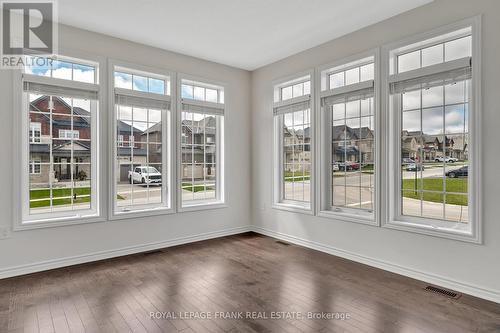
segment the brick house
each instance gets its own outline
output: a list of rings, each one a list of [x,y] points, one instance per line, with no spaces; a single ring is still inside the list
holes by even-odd
[[[72,108],[62,97],[44,95],[30,102],[30,125],[29,129],[30,151],[30,182],[33,187],[48,187],[49,179],[54,186],[62,186],[72,180],[82,182],[89,180],[91,176],[91,115],[89,111],[77,106]],[[134,160],[140,162],[145,159],[145,152],[136,142],[140,142],[141,131],[119,120],[117,126],[118,134],[118,149],[119,157],[130,164],[131,146],[139,148],[134,150],[135,156]],[[131,143],[120,142],[120,137],[126,137]],[[50,169],[51,152],[52,154],[53,170]]]

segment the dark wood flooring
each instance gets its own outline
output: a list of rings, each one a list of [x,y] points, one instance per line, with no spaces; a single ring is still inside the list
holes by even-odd
[[[452,299],[423,290],[426,284],[421,282],[333,256],[293,245],[284,245],[269,237],[249,233],[164,249],[158,252],[134,255],[7,279],[0,280],[0,332],[257,332],[453,332],[500,332],[500,305],[465,295],[458,299]],[[308,313],[336,317],[345,319],[308,319]],[[163,318],[151,318],[149,313],[158,311]],[[220,317],[243,316],[239,320]]]

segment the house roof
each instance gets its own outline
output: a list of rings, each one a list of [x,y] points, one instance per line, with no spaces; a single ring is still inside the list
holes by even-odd
[[[344,130],[349,133],[351,138],[353,139],[357,139],[361,140],[369,138],[371,134],[373,137],[373,131],[368,127],[362,127],[358,130],[359,129],[354,129],[348,126],[340,125],[337,126],[333,126],[332,129],[332,140],[336,141],[340,140],[341,137],[344,132]]]
[[[73,107],[73,113],[82,117],[77,117],[81,120],[78,122],[73,121],[73,125],[77,125],[78,126],[84,123],[85,124],[90,125],[91,118],[90,120],[91,113],[88,111],[80,107]],[[121,120],[117,120],[117,127],[119,132],[131,132],[132,130],[136,133],[142,131]],[[31,102],[30,105],[32,107],[36,110],[42,112],[42,110],[38,107],[39,103],[45,100],[50,96],[46,95],[43,95]],[[61,126],[71,126],[71,120],[52,119],[53,124]],[[64,106],[69,110],[71,109],[71,106],[63,99],[57,96],[52,96],[56,101]],[[48,115],[42,114],[48,119],[50,119]]]
[[[201,134],[205,133],[206,134],[215,135],[216,119],[214,116],[208,116],[198,121],[192,120],[182,120],[183,131],[185,129],[189,131],[194,134]],[[157,125],[151,126],[151,132],[153,132],[153,128]],[[160,127],[156,127],[154,130],[158,131]]]
[[[406,143],[411,143],[411,141],[412,141],[416,138],[414,137],[405,137],[404,139],[403,137],[403,142]]]
[[[52,150],[53,154],[61,155],[62,154],[71,154],[71,150],[66,147],[72,142],[68,140],[63,143],[57,145],[53,145]],[[35,143],[37,144],[30,143],[30,153],[50,153],[50,149],[49,144],[45,144]],[[84,153],[88,153],[90,150],[90,145],[86,142],[77,141],[73,141],[73,144],[79,146],[81,149],[73,149],[73,154]]]

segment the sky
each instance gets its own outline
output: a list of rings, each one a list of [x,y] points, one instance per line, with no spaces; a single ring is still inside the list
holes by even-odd
[[[443,133],[452,134],[463,133],[467,131],[468,106],[467,101],[468,84],[463,81],[457,83],[444,86],[439,86],[431,88],[407,92],[403,94],[403,130],[414,131],[418,131],[422,130],[424,134],[434,135]]]

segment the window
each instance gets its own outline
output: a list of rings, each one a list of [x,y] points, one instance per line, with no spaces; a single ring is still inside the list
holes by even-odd
[[[478,152],[474,150],[477,139],[475,102],[478,82],[474,77],[480,70],[473,65],[476,55],[473,51],[475,25],[469,22],[466,26],[443,32],[424,40],[416,40],[413,44],[401,45],[389,50],[390,67],[389,80],[391,134],[397,139],[391,140],[392,164],[396,178],[390,185],[392,199],[390,226],[416,229],[421,231],[439,235],[447,234],[454,238],[478,239],[478,222],[474,217],[478,183],[475,171]]]
[[[225,110],[224,99],[224,89],[220,86],[184,79],[180,79],[181,94],[180,113],[180,136],[181,140],[180,165],[180,176],[181,180],[180,189],[181,208],[218,204],[224,202],[223,172],[224,116]]]
[[[311,210],[311,203],[312,189],[311,185],[312,167],[312,153],[311,90],[311,75],[277,84],[274,88],[275,95],[274,108],[275,144],[275,157],[274,202],[276,207],[291,208],[297,208],[303,210]]]
[[[120,147],[124,147],[124,135],[120,134],[118,136],[118,146]]]
[[[32,75],[81,82],[94,84],[98,83],[98,73],[97,66],[93,63],[81,60],[76,60],[63,58],[59,59],[56,56],[56,59],[37,57],[26,56],[26,64],[24,72]]]
[[[96,75],[97,64],[73,59],[66,61],[59,57],[57,61],[37,60],[50,65],[44,66],[33,65],[25,68],[22,78],[23,96],[22,123],[24,134],[21,141],[23,152],[21,160],[25,166],[21,179],[21,198],[22,224],[37,223],[56,223],[62,220],[86,218],[99,215],[99,206],[97,200],[97,178],[98,174],[97,141],[98,96],[99,88]]]
[[[114,72],[114,77],[115,87],[118,88],[127,89],[137,91],[163,95],[170,95],[170,81],[163,78],[161,76],[150,73],[146,74],[137,72],[132,72],[126,69],[123,71],[118,70]]]
[[[30,134],[29,132],[30,138],[30,143],[40,143],[41,141],[41,123],[39,122],[30,122]]]
[[[63,129],[59,129],[59,138],[64,139],[79,139],[79,131],[77,130],[71,130]]]
[[[170,96],[170,74],[155,74],[119,66],[114,66],[113,78],[114,82],[115,107],[114,114],[115,147],[114,162],[114,193],[113,197],[115,217],[122,216],[132,213],[148,212],[165,212],[171,210],[170,169],[170,146],[171,142],[170,131],[171,122],[170,117],[171,103]]]
[[[190,99],[201,101],[224,104],[224,91],[218,88],[213,86],[209,86],[199,83],[187,80],[184,80],[181,86],[181,98]]]
[[[280,88],[281,90],[281,99],[282,101],[287,100],[293,98],[299,97],[310,94],[310,81],[304,81],[306,82],[302,82],[287,86]]]
[[[321,138],[321,186],[320,209],[322,213],[350,218],[356,221],[368,223],[375,223],[376,157],[376,133],[375,122],[376,112],[375,75],[375,55],[370,55],[342,62],[321,71],[322,90],[320,94],[321,107],[320,112],[321,126],[320,130]]]
[[[31,160],[29,166],[30,171],[29,173],[34,175],[36,174],[40,174],[41,172],[41,162],[40,158],[35,158]]]

